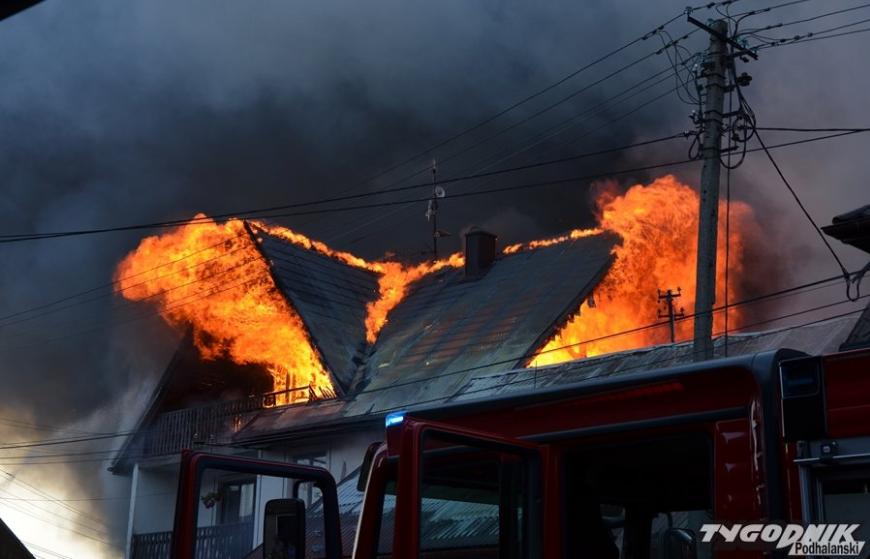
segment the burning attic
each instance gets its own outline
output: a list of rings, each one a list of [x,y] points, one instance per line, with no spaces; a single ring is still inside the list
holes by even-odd
[[[259,365],[269,373],[279,404],[349,395],[374,381],[385,368],[397,379],[441,375],[451,368],[478,367],[497,361],[496,367],[552,364],[578,358],[667,342],[665,329],[656,328],[627,335],[615,334],[643,326],[656,317],[658,302],[653,296],[660,287],[684,286],[682,304],[692,308],[693,240],[697,227],[697,194],[670,175],[645,186],[637,185],[620,196],[605,187],[598,198],[599,226],[552,238],[511,245],[497,253],[495,236],[475,230],[466,237],[466,254],[454,254],[442,260],[412,264],[389,261],[367,261],[282,227],[256,221],[230,220],[219,224],[200,214],[196,222],[164,235],[147,238],[117,266],[118,292],[129,300],[154,302],[168,324],[191,331],[191,340],[204,360],[224,359],[239,365]],[[731,228],[730,298],[740,295],[744,238],[755,233],[751,209],[739,203],[733,210],[735,227]],[[678,323],[679,339],[689,337],[691,318]],[[720,300],[725,300],[724,264],[719,279]],[[735,309],[730,311],[733,326],[740,318]],[[724,313],[717,314],[717,324],[724,322]]]

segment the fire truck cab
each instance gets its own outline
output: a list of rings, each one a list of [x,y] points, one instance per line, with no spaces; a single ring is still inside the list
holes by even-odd
[[[769,546],[702,544],[700,528],[705,524],[861,522],[855,540],[870,538],[870,349],[818,357],[782,350],[582,382],[578,384],[386,415],[385,442],[372,445],[361,469],[360,488],[365,490],[352,556],[356,559],[395,558],[597,558],[628,559],[771,556]],[[315,554],[306,540],[304,503],[294,497],[267,504],[262,547],[246,557],[342,557],[341,528],[335,482],[325,470],[240,458],[189,453],[183,459],[172,551],[176,559],[200,557],[194,539],[201,478],[213,467],[289,478],[294,496],[300,483],[315,483],[321,492],[323,544]]]

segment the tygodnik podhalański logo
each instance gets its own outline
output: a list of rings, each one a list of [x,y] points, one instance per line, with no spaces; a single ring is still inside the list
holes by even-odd
[[[853,533],[860,528],[860,524],[835,524],[809,524],[805,526],[798,524],[703,524],[700,529],[703,543],[714,544],[725,548],[786,549],[789,556],[810,556],[855,557],[860,555],[866,542],[854,539]]]

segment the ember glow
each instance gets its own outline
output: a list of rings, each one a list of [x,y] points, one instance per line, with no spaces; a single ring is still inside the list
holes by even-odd
[[[605,337],[659,322],[657,290],[682,288],[682,297],[675,302],[677,307],[684,307],[687,316],[694,312],[699,198],[695,190],[669,175],[660,178],[648,185],[635,185],[619,196],[612,189],[604,191],[597,199],[600,230],[616,232],[623,240],[614,250],[615,262],[595,291],[592,305],[588,299],[561,330],[537,352],[529,366],[541,366],[586,357],[670,342],[667,325],[618,336]],[[746,238],[755,234],[757,228],[751,208],[744,203],[731,202],[729,301],[740,299],[739,283],[743,270],[743,257]],[[717,306],[725,300],[725,208],[723,203],[720,208],[717,262]],[[676,341],[691,339],[693,332],[693,320],[688,318],[676,322]],[[739,326],[741,318],[740,308],[731,308],[728,317],[730,327]],[[714,332],[722,331],[725,320],[724,312],[714,314]]]

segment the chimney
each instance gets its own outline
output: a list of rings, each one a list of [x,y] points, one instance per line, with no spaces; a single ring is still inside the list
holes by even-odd
[[[485,275],[494,262],[496,255],[496,236],[493,234],[473,226],[465,235],[465,277],[472,280],[479,279]]]

